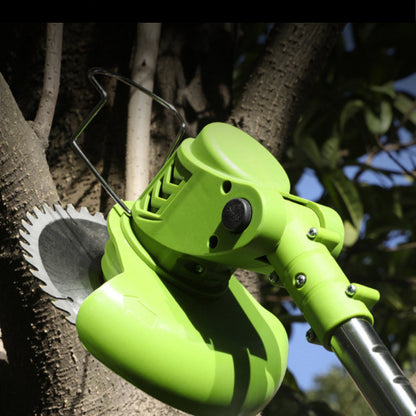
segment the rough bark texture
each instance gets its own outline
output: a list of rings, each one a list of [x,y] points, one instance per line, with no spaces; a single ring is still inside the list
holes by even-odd
[[[0,283],[0,300],[1,310],[0,318],[6,337],[6,344],[13,345],[13,337],[18,340],[19,344],[25,346],[25,337],[24,328],[17,332],[15,325],[19,322],[21,309],[14,310],[17,300],[13,296],[20,296],[24,299],[30,298],[33,293],[32,280],[27,274],[19,281],[15,281],[14,268],[18,270],[22,269],[19,257],[18,241],[20,221],[28,208],[32,206],[34,201],[40,201],[52,203],[58,201],[56,190],[50,175],[43,148],[33,131],[23,118],[4,79],[0,73],[0,107],[2,111],[0,121],[0,222],[1,235],[0,244],[0,262],[3,271]],[[11,348],[9,352],[9,360],[14,363],[16,357],[18,365],[22,362],[20,355],[23,351]],[[9,338],[8,326],[13,330]],[[34,155],[38,156],[35,160],[31,160]],[[8,385],[1,383],[3,388]]]
[[[49,204],[59,201],[41,143],[21,114],[2,76],[0,82],[1,107],[5,110],[0,118],[1,202],[1,228],[5,231],[3,253],[8,253],[9,267],[4,263],[7,273],[2,276],[2,294],[8,297],[2,299],[2,323],[10,365],[10,373],[14,376],[12,393],[16,395],[10,403],[11,411],[16,414],[68,415],[85,414],[100,414],[123,415],[127,412],[151,412],[159,414],[172,414],[172,410],[147,396],[111,372],[89,355],[79,342],[74,326],[68,324],[50,302],[21,260],[17,246],[19,223],[27,211],[45,202]],[[17,399],[25,396],[25,400]]]
[[[0,193],[1,197],[0,222],[2,250],[1,308],[1,322],[3,338],[8,355],[9,366],[4,365],[1,375],[2,397],[8,398],[7,402],[2,402],[2,414],[27,415],[104,415],[147,414],[169,415],[182,413],[146,395],[111,372],[86,352],[79,341],[74,327],[66,322],[52,305],[26,267],[18,247],[18,231],[21,219],[27,211],[44,202],[51,204],[59,200],[58,192],[62,201],[75,203],[79,201],[85,202],[89,191],[94,187],[94,182],[82,167],[76,166],[79,162],[65,144],[55,142],[51,147],[49,157],[55,153],[54,162],[51,167],[53,180],[42,144],[19,110],[7,85],[1,77],[0,94],[2,112],[0,119]],[[87,206],[95,210],[100,208],[100,191],[96,189]],[[69,135],[67,130],[64,137],[69,144]],[[80,125],[79,115],[74,125]]]
[[[52,124],[56,102],[59,91],[60,72],[61,62],[62,36],[63,23],[50,23],[47,28],[47,52],[45,60],[45,65],[43,87],[41,99],[39,103],[39,107],[32,127],[46,149],[48,145],[50,129]]]
[[[335,24],[309,23],[285,23],[275,25],[271,33],[260,61],[253,72],[239,101],[233,109],[230,121],[235,125],[241,128],[265,145],[276,157],[281,158],[285,149],[285,145],[290,138],[300,115],[301,110],[307,99],[309,89],[327,60],[326,59],[341,31],[343,25]]]

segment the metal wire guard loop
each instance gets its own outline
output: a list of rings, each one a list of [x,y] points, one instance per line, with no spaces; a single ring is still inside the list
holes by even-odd
[[[79,129],[72,139],[71,144],[74,150],[84,161],[92,172],[115,202],[119,204],[128,215],[132,214],[130,210],[115,192],[96,169],[85,154],[78,145],[77,140],[102,108],[106,104],[108,96],[104,88],[100,85],[94,75],[103,75],[114,78],[123,83],[136,88],[147,95],[167,109],[174,112],[180,124],[180,128],[174,143],[169,152],[167,159],[173,154],[180,142],[184,134],[186,126],[184,120],[175,107],[144,87],[130,79],[116,73],[111,72],[101,68],[91,68],[88,73],[88,78],[100,94],[101,99],[96,105],[81,125]]]

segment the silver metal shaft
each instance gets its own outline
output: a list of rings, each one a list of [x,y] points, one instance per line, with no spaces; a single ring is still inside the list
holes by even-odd
[[[337,329],[331,341],[332,348],[351,377],[375,414],[379,416],[416,416],[416,395],[408,380],[370,323],[360,319],[354,318],[344,324]]]

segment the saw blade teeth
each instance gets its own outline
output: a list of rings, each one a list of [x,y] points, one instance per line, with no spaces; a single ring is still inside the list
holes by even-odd
[[[55,215],[55,210],[48,205],[47,204],[43,204],[45,205],[42,205],[42,207],[44,214],[49,214],[53,216]]]
[[[26,242],[22,240],[20,240],[19,243],[20,247],[25,251],[24,256],[25,260],[28,261],[26,258],[25,254],[30,258],[34,257],[33,256],[30,252],[30,245]]]
[[[56,214],[58,214],[58,216],[62,218],[66,218],[68,215],[68,214],[63,207],[59,204],[54,204],[54,209]]]
[[[28,221],[24,220],[21,221],[21,226],[19,230],[19,232],[20,236],[24,238],[28,236],[30,234],[30,230],[32,226]]]
[[[29,234],[27,229],[25,225],[25,224],[22,223],[22,227],[25,229],[19,229],[20,241],[24,240],[25,242],[26,240],[26,238]]]
[[[30,225],[24,218],[21,222],[21,228],[19,229],[19,233],[22,234],[27,234],[28,232],[28,227],[30,227]]]
[[[76,322],[76,319],[77,311],[74,310],[73,306],[71,301],[67,299],[59,299],[52,301],[52,302],[56,308],[58,308],[60,311],[64,312],[65,316],[66,319],[73,324],[77,323]]]
[[[33,251],[31,245],[32,247],[33,239],[34,241],[32,234],[31,236],[30,232],[22,232],[20,233],[19,244],[20,246],[25,249],[26,252],[30,253]]]
[[[71,217],[75,217],[77,216],[78,212],[74,207],[72,204],[68,204],[66,207],[66,211],[69,216]]]
[[[38,272],[35,272],[34,275],[37,279],[41,281],[43,284],[40,285],[43,291],[52,297],[56,299],[58,299],[62,298],[62,294],[53,286],[44,281],[41,277],[40,277]]]
[[[32,253],[30,249],[30,247],[28,247],[28,249],[24,251],[26,251],[27,252],[23,254],[25,261],[26,261],[37,270],[42,266],[40,266],[39,262],[36,261],[36,253]]]
[[[32,274],[33,274],[39,270],[35,262],[33,262],[33,257],[25,255],[24,256],[25,261],[29,264],[29,269]]]
[[[26,215],[27,220],[30,225],[33,225],[33,223],[37,218],[32,213],[28,212]]]
[[[79,211],[69,203],[65,208],[59,204],[50,205],[44,204],[40,207],[33,208],[21,222],[21,227],[19,231],[19,244],[22,250],[22,257],[26,262],[31,273],[39,282],[39,287],[50,297],[56,307],[68,314],[67,319],[74,324],[81,302],[95,289],[88,286],[88,270],[82,266],[78,271],[77,267],[91,260],[88,249],[96,250],[97,246],[103,253],[106,240],[101,240],[107,235],[98,224],[106,228],[107,222],[101,213],[90,214],[89,210],[85,207],[81,207]],[[77,240],[72,237],[77,235],[78,226],[87,228],[89,238],[93,240],[95,235],[99,240],[82,246],[82,250],[73,247]],[[74,276],[78,276],[80,272],[78,286],[71,286]],[[65,298],[68,290],[71,294],[75,293],[74,301]],[[78,254],[82,254],[84,260],[80,261]],[[95,226],[87,225],[91,222],[95,222]],[[67,229],[71,231],[67,236]],[[47,232],[43,234],[46,228]]]
[[[33,236],[29,233],[27,233],[19,239],[19,242],[20,246],[24,248],[27,252],[31,253],[33,250],[32,246],[34,241]],[[22,245],[22,244],[26,246],[24,247]]]
[[[30,257],[26,255],[24,255],[25,260],[30,266],[29,268],[32,274],[38,273],[39,276],[40,269],[41,271],[42,269],[42,264],[37,261],[35,257],[31,255]],[[38,276],[34,276],[36,277],[43,282],[43,281],[45,281]]]
[[[30,268],[30,271],[33,276],[39,281],[39,285],[44,292],[51,296],[56,297],[56,296],[51,295],[49,292],[47,283],[41,278],[39,270],[32,268]]]
[[[47,283],[40,277],[39,270],[30,268],[30,270],[33,276],[39,281],[39,285],[44,292],[49,294],[49,292],[47,289]]]
[[[98,219],[104,223],[105,222],[105,218],[103,214],[100,212],[96,212],[94,215],[94,217]]]
[[[34,207],[33,211],[36,217],[38,218],[44,214],[44,212],[40,209],[38,207]]]
[[[80,209],[80,213],[83,214],[87,215],[91,215],[88,210],[85,206],[82,206]]]
[[[45,214],[49,215],[52,218],[56,220],[58,220],[62,218],[63,217],[62,213],[63,215],[62,211],[59,210],[59,206],[58,204],[54,204],[52,207],[48,206],[45,206]]]

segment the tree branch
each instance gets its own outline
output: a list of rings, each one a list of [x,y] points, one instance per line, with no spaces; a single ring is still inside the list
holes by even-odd
[[[148,184],[149,178],[149,161],[150,131],[152,99],[138,90],[133,90],[129,101],[127,129],[126,164],[126,187],[125,196],[126,200],[136,200]],[[154,77],[158,52],[161,25],[158,23],[140,23],[137,27],[137,42],[132,71],[132,80],[141,85],[148,90],[153,91]]]
[[[43,88],[38,110],[34,121],[32,127],[45,149],[48,144],[48,140],[51,127],[55,110],[56,103],[59,91],[61,66],[62,43],[63,27],[63,23],[49,23],[47,26],[47,33],[46,50]]]
[[[416,172],[408,170],[401,162],[400,160],[393,155],[390,149],[383,145],[383,144],[378,136],[374,136],[377,144],[381,150],[385,152],[390,159],[397,165],[401,168],[404,173],[414,178],[416,178]]]
[[[295,127],[312,86],[323,67],[342,29],[343,24],[317,23],[277,23],[271,32],[263,54],[245,87],[244,91],[233,110],[230,120],[231,123],[241,128],[264,145],[277,157],[281,157],[284,151],[285,145],[292,135]]]

